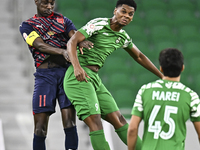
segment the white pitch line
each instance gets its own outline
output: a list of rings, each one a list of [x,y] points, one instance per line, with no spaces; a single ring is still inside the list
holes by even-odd
[[[0,150],[5,150],[4,140],[3,131],[2,122],[0,118]]]

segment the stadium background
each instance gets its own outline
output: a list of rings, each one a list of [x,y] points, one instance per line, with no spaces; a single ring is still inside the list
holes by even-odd
[[[32,135],[33,126],[31,110],[31,100],[34,80],[33,75],[34,69],[32,59],[26,45],[19,34],[18,27],[21,22],[36,13],[36,9],[33,0],[0,0],[1,4],[0,9],[1,18],[2,22],[0,23],[1,31],[1,46],[0,55],[1,59],[0,72],[0,139],[0,150],[24,150],[31,149]],[[158,59],[159,52],[164,48],[169,47],[176,47],[182,51],[185,57],[185,70],[182,75],[181,80],[184,84],[190,87],[200,95],[199,89],[200,85],[199,63],[200,53],[199,49],[200,47],[200,0],[136,0],[138,7],[132,22],[128,26],[124,28],[130,36],[137,47],[159,68]],[[129,119],[131,110],[135,96],[138,90],[143,84],[157,79],[157,77],[137,64],[123,49],[119,49],[106,59],[105,66],[99,72],[104,83],[116,100],[123,114]],[[56,11],[62,13],[72,20],[77,28],[81,27],[90,20],[97,17],[112,17],[114,8],[117,0],[56,0]],[[59,150],[63,149],[63,141],[64,137],[60,120],[60,114],[58,109],[57,113],[50,118],[47,146],[48,150]],[[80,150],[91,150],[88,134],[88,130],[83,123],[77,121],[80,140]],[[193,127],[188,122],[189,131],[188,133],[190,142],[186,143],[186,150],[195,149],[198,143],[194,131],[189,129]],[[124,145],[120,145],[119,139],[115,138],[116,134],[110,133],[110,125],[105,124],[105,130],[110,134],[108,136],[114,146],[115,150],[125,149]],[[6,143],[2,147],[1,143]],[[3,141],[1,137],[5,137]]]

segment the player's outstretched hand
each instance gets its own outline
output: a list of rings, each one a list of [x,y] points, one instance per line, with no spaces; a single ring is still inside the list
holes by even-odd
[[[83,48],[85,48],[89,49],[93,48],[93,46],[94,44],[90,41],[85,40],[79,43],[79,50],[81,53],[82,55],[83,53]]]
[[[77,80],[79,81],[83,81],[88,82],[86,78],[86,77],[89,78],[90,78],[82,67],[78,67],[80,68],[74,68],[74,74]]]

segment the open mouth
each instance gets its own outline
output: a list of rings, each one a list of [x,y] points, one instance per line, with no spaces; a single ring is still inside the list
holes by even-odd
[[[123,19],[122,21],[123,23],[127,23],[128,21]]]

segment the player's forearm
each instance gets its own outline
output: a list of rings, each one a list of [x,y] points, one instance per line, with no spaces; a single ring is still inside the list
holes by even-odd
[[[33,42],[33,47],[34,47],[40,51],[44,53],[47,53],[53,55],[63,55],[63,51],[65,51],[65,49],[57,48],[43,42],[38,41],[41,40],[39,38],[37,39]]]
[[[160,78],[162,79],[163,75],[156,67],[145,55],[141,53],[138,58],[135,59],[138,63],[150,71],[156,75]]]
[[[128,150],[135,150],[137,139],[137,131],[129,131],[127,137],[128,135],[127,140]]]
[[[77,44],[77,43],[73,41],[69,41],[67,45],[67,49],[71,64],[72,64],[74,68],[80,67],[80,65],[77,54],[77,48],[76,50]]]

